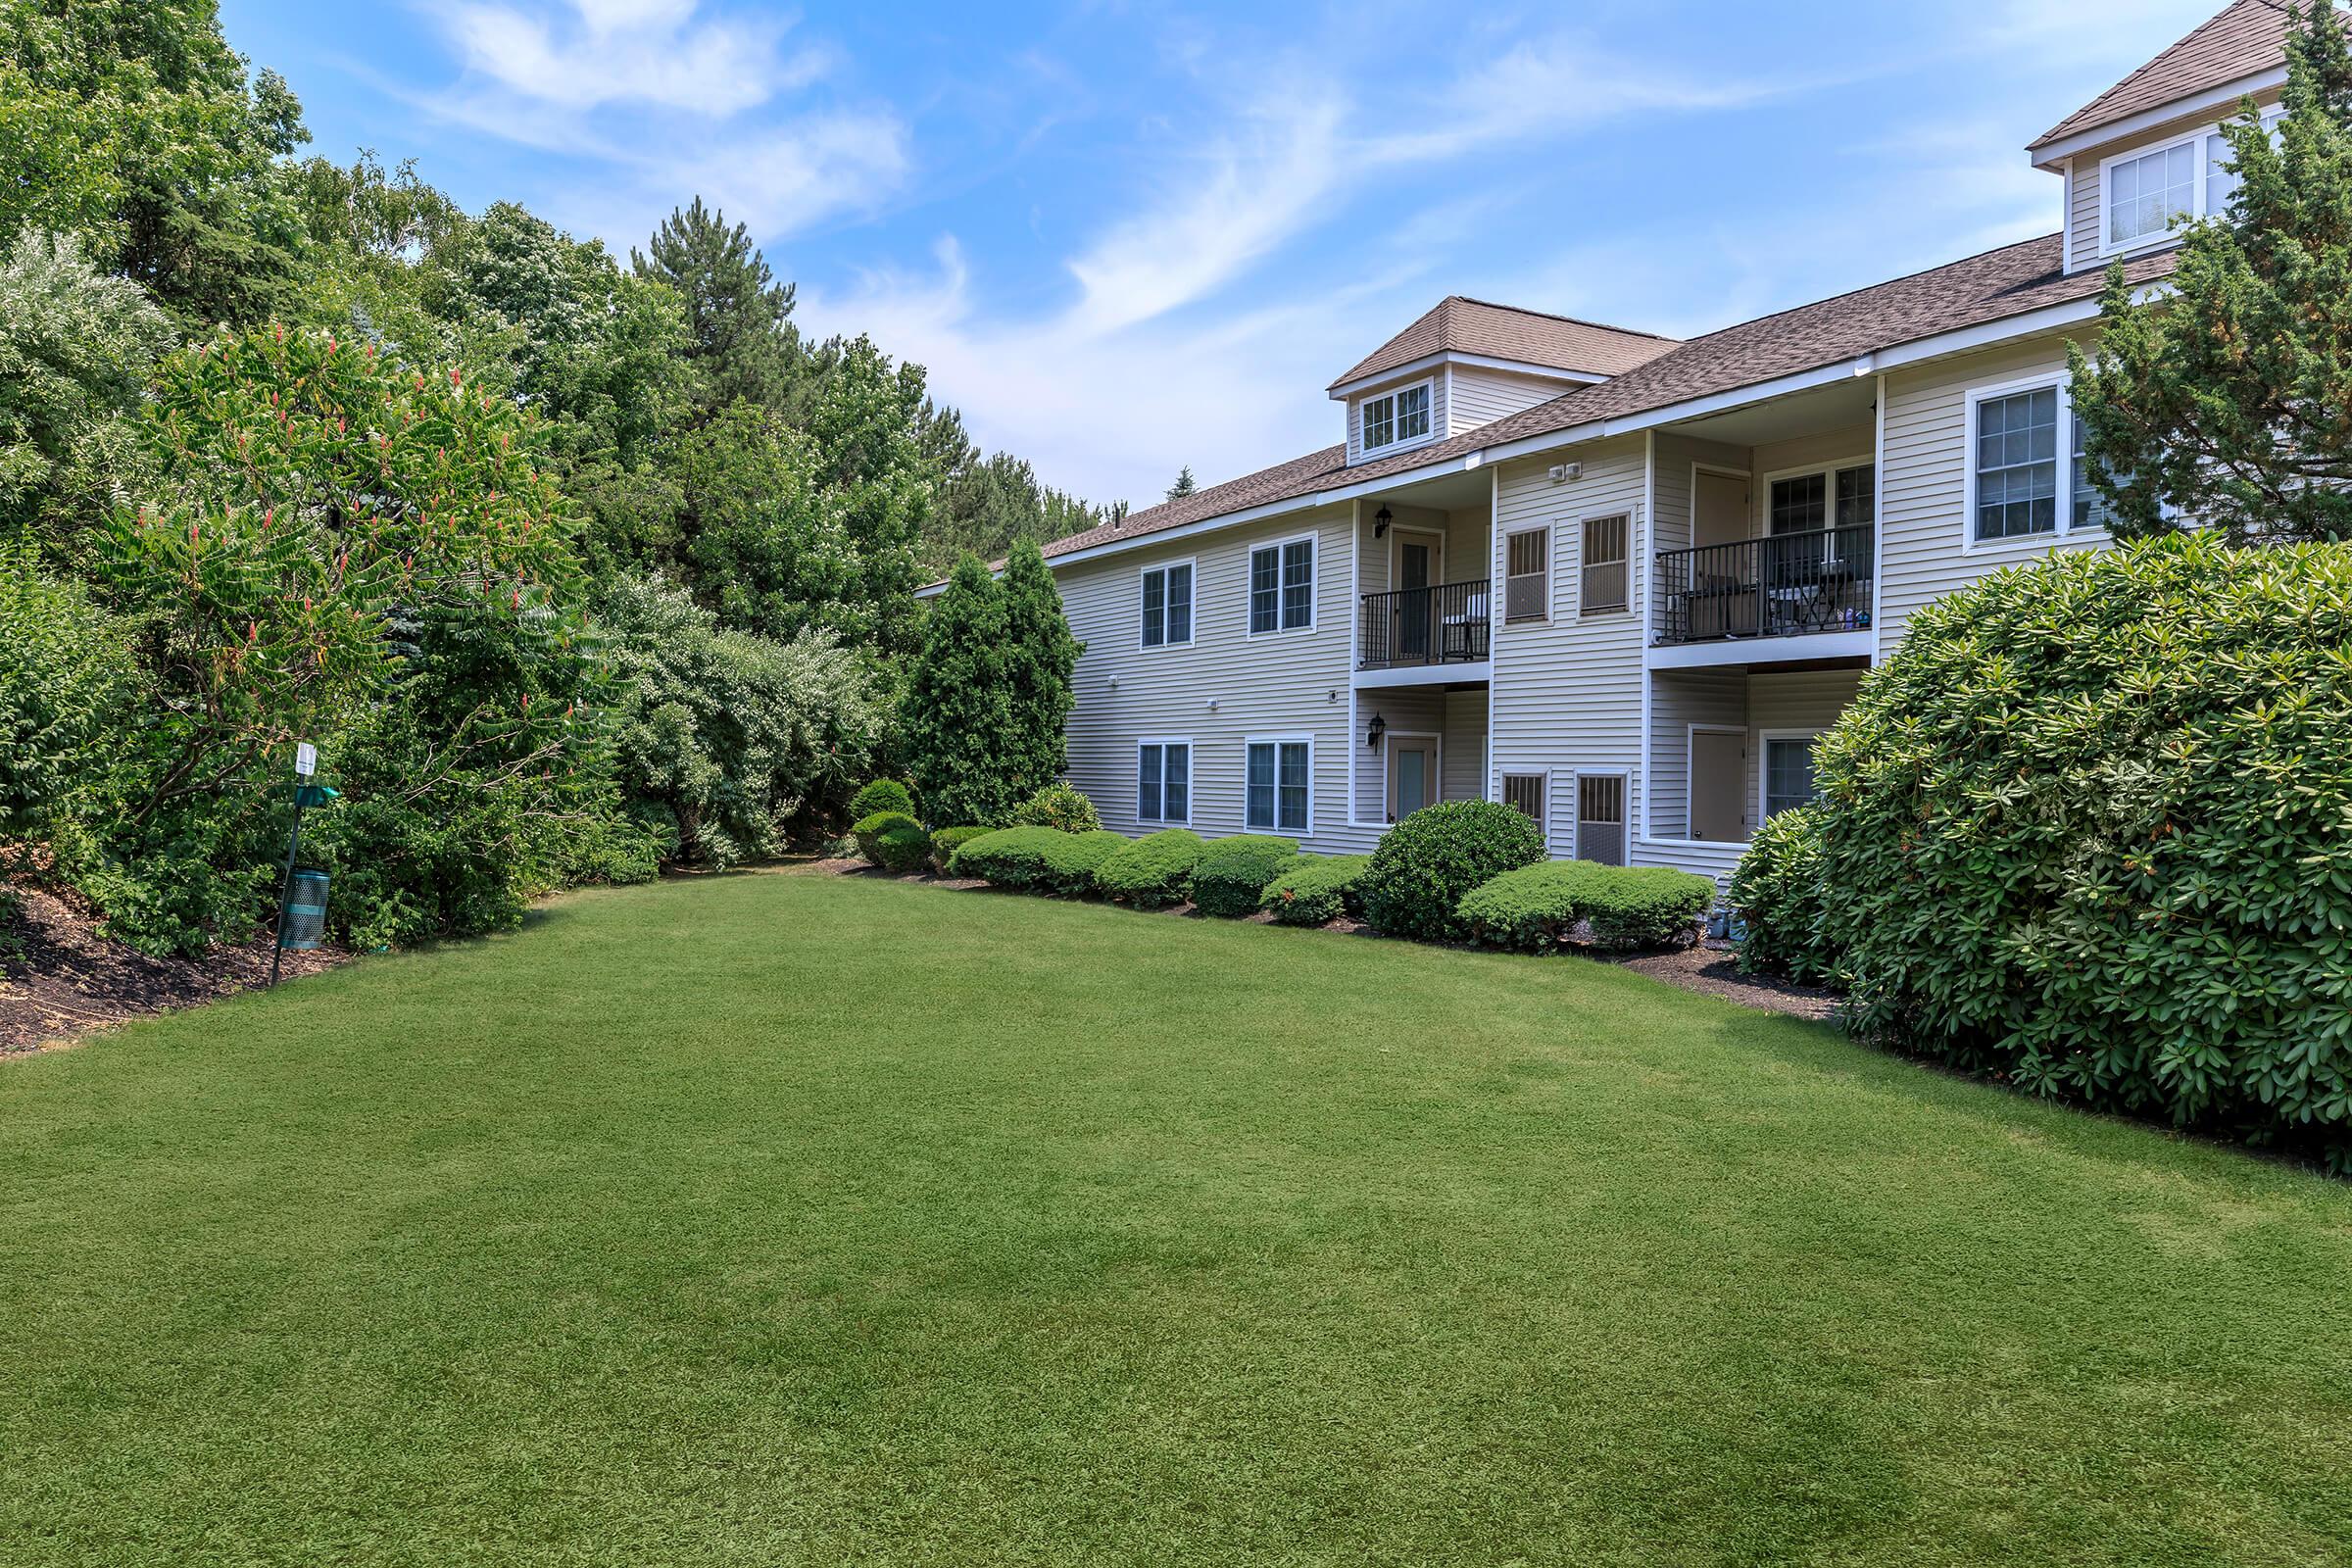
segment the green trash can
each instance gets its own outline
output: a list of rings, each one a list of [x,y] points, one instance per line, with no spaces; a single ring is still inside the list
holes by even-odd
[[[281,950],[300,951],[316,950],[322,944],[330,877],[323,871],[306,868],[294,871],[288,884],[285,904],[280,912],[277,945]]]

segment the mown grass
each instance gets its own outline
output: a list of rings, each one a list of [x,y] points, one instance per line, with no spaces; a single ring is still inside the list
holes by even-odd
[[[52,1564],[1378,1563],[2313,1563],[2341,1561],[2352,1521],[2352,1188],[2246,1155],[2034,1103],[1862,1051],[1831,1031],[1672,991],[1623,971],[858,880],[749,876],[569,898],[514,937],[377,960],[0,1068],[0,1562]]]

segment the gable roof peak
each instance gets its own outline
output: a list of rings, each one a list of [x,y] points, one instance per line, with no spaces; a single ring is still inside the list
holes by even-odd
[[[2283,65],[2287,15],[2286,0],[2233,0],[2225,8],[2029,145],[2028,152],[2036,154],[2050,144],[2100,128]]]
[[[1390,340],[1331,383],[1331,391],[1442,353],[1472,355],[1580,375],[1607,377],[1641,365],[1672,348],[1677,341],[1660,335],[1448,293]]]

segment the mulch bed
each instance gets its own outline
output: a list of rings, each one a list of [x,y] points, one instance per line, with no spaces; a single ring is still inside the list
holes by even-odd
[[[272,956],[269,936],[243,945],[215,947],[198,959],[151,958],[102,935],[92,914],[70,897],[43,886],[0,881],[0,888],[17,895],[21,906],[13,916],[0,913],[0,1054],[5,1055],[72,1044],[89,1034],[135,1019],[197,1004],[267,983]],[[339,949],[286,953],[280,977],[289,979],[330,968],[351,956]]]

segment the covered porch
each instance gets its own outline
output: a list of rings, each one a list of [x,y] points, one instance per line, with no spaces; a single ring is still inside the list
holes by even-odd
[[[1454,473],[1358,502],[1356,510],[1355,582],[1357,605],[1354,668],[1366,672],[1426,671],[1423,679],[1440,683],[1486,678],[1492,656],[1492,488],[1485,473]]]
[[[1735,855],[1770,815],[1813,799],[1813,742],[1834,723],[1857,692],[1868,662],[1852,659],[1828,662],[1733,665],[1651,671],[1646,837],[1666,845],[1721,849]]]

